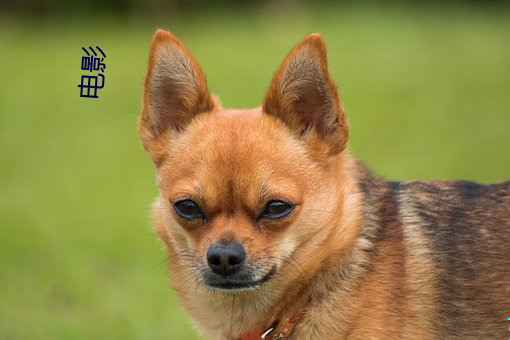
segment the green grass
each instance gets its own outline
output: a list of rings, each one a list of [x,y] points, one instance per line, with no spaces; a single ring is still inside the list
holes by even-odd
[[[330,71],[340,90],[351,127],[351,150],[378,174],[392,180],[458,178],[489,182],[510,178],[510,22],[508,12],[458,9],[442,10],[331,8],[317,10],[269,8],[243,13],[230,12],[150,19],[94,17],[70,18],[58,17],[44,22],[11,18],[0,19],[0,179],[0,339],[196,339],[168,285],[162,249],[149,228],[149,205],[157,193],[153,168],[137,140],[136,125],[149,42],[156,26],[172,30],[190,47],[208,76],[210,89],[220,97],[225,107],[251,107],[259,105],[274,71],[290,48],[309,32],[321,32],[328,46]],[[97,99],[79,98],[81,46],[99,46],[106,52],[106,82]]]

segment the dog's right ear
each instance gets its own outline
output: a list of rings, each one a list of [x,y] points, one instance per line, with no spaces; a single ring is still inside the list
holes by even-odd
[[[192,121],[195,116],[201,113],[212,111],[215,107],[215,102],[208,90],[205,76],[200,67],[186,47],[169,32],[162,30],[157,30],[152,40],[150,51],[148,70],[145,78],[142,113],[139,124],[139,133],[145,149],[152,152],[151,145],[167,132],[171,134],[181,130]]]
[[[286,124],[290,130],[298,136],[302,137],[313,131],[331,155],[339,153],[345,149],[348,137],[348,127],[343,109],[340,103],[336,87],[327,71],[326,48],[321,36],[317,34],[311,34],[301,41],[287,56],[274,76],[263,105],[263,111],[268,114],[277,118]]]

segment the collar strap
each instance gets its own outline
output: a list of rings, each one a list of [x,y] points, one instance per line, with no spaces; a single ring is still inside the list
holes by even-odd
[[[272,324],[269,328],[265,328],[259,331],[246,334],[241,336],[239,340],[279,340],[288,339],[293,331],[296,324],[298,320],[297,316],[298,312],[289,317],[282,320],[281,322],[277,321]]]

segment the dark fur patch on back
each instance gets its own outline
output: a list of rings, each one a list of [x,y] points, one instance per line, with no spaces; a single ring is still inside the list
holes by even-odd
[[[440,307],[441,313],[440,317],[444,333],[462,337],[472,337],[502,334],[504,316],[510,314],[510,261],[507,255],[510,242],[510,182],[491,185],[482,185],[471,182],[458,182],[410,182],[402,185],[402,199],[412,201],[416,209],[415,213],[424,221],[424,234],[429,238],[436,264],[440,272],[439,281],[441,296]]]

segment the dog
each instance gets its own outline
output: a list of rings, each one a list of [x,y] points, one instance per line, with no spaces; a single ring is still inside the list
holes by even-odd
[[[139,123],[139,135],[156,168],[160,194],[153,206],[154,230],[165,245],[172,286],[201,336],[212,339],[504,339],[510,338],[510,204],[510,181],[485,186],[465,181],[388,182],[373,176],[362,163],[349,154],[347,146],[349,129],[336,87],[327,71],[326,48],[321,36],[313,33],[302,40],[287,56],[275,74],[261,107],[247,110],[224,109],[217,98],[208,91],[205,75],[187,48],[169,32],[158,30],[153,37],[144,85],[142,111]]]

